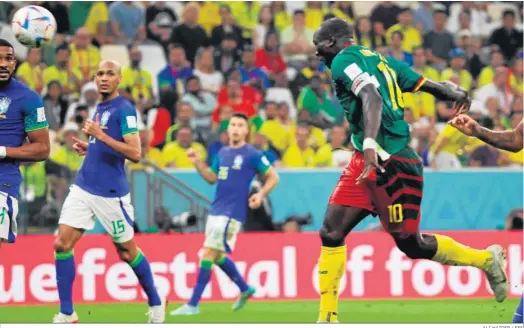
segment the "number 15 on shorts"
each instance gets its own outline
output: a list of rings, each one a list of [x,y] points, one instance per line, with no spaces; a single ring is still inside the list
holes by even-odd
[[[389,214],[389,222],[392,223],[401,223],[403,220],[403,213],[402,204],[394,204],[388,206]]]
[[[113,236],[117,236],[121,234],[125,231],[125,227],[124,223],[122,219],[115,221],[111,221],[112,227],[112,232]]]

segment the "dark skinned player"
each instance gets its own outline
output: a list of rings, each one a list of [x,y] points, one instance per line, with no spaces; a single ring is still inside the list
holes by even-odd
[[[503,248],[495,244],[484,250],[477,250],[461,244],[446,236],[420,233],[419,228],[423,183],[423,167],[420,157],[409,147],[410,137],[409,126],[403,119],[403,92],[425,91],[444,101],[453,101],[456,113],[460,114],[469,110],[470,102],[465,91],[450,83],[439,83],[431,81],[412,70],[404,63],[392,58],[386,58],[374,51],[354,43],[352,26],[342,19],[333,18],[324,22],[315,33],[313,41],[317,50],[317,56],[330,68],[337,97],[343,107],[352,132],[352,143],[357,150],[344,170],[331,196],[320,234],[322,246],[318,267],[321,298],[318,322],[338,322],[338,293],[339,283],[345,269],[346,255],[345,237],[362,219],[371,214],[378,215],[384,228],[394,239],[398,248],[412,259],[428,259],[447,265],[470,266],[482,269],[486,274],[497,301],[502,302],[506,297],[508,289],[506,276],[504,271],[505,255]]]

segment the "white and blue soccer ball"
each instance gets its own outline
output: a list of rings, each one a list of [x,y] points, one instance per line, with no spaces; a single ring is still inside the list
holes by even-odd
[[[21,44],[31,48],[39,48],[52,41],[56,34],[57,26],[55,18],[47,9],[39,6],[30,5],[20,8],[14,15],[11,24],[14,35]]]

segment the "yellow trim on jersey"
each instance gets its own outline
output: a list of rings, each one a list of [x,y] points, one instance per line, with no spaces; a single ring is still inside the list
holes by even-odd
[[[426,77],[422,77],[417,83],[414,88],[412,92],[417,92],[424,84],[427,80],[427,78]]]

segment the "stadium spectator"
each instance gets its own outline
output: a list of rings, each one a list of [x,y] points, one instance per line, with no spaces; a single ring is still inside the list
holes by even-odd
[[[280,45],[278,33],[273,30],[266,33],[266,37],[264,41],[264,46],[256,50],[255,55],[255,66],[259,68],[264,70],[271,80],[276,80],[278,75],[284,74],[287,68],[287,66],[282,55],[280,51]]]
[[[455,34],[462,30],[461,26],[465,26],[469,25],[468,30],[469,29],[474,37],[483,37],[488,29],[489,21],[489,17],[486,11],[486,7],[477,2],[469,1],[462,1],[460,4],[460,10],[452,11],[447,23],[447,29],[450,33]]]
[[[259,14],[258,23],[254,28],[252,44],[255,49],[264,48],[266,42],[267,34],[270,32],[276,32],[274,25],[274,20],[270,5],[265,5],[261,7]]]
[[[195,76],[199,77],[202,88],[202,90],[210,92],[216,94],[222,86],[224,79],[223,75],[219,72],[215,70],[213,56],[213,50],[210,46],[210,48],[200,48],[197,52],[195,60],[195,64],[193,72]]]
[[[152,134],[150,130],[145,127],[139,131],[139,135],[141,146],[141,159],[146,160],[161,168],[165,167],[163,162],[164,158],[161,150],[157,148],[150,146]],[[143,163],[135,163],[129,162],[127,167],[132,170],[137,170],[145,168]]]
[[[146,23],[144,11],[138,7],[132,2],[114,2],[109,6],[109,10],[111,25],[111,30],[116,39],[115,42],[126,44],[143,41],[146,37],[145,23]]]
[[[279,116],[279,104],[271,101],[266,101],[264,108],[265,120],[260,128],[258,132],[263,135],[268,139],[269,146],[275,149],[279,156],[288,148],[290,140],[290,130],[280,121]]]
[[[57,43],[61,43],[64,39],[65,35],[67,35],[76,30],[70,30],[70,22],[68,8],[62,3],[58,1],[47,1],[40,4],[43,7],[50,11],[52,15],[56,18],[57,27],[55,39],[58,40]]]
[[[171,43],[175,43],[179,44],[184,48],[186,57],[192,67],[193,66],[197,50],[201,47],[206,47],[210,45],[210,42],[205,30],[200,26],[198,24],[199,7],[194,2],[184,7],[182,19],[182,23],[178,25],[173,29],[171,37]]]
[[[60,45],[55,49],[56,60],[56,64],[45,69],[43,73],[43,79],[44,85],[48,85],[52,81],[59,81],[62,88],[62,92],[65,97],[70,98],[77,97],[81,82],[83,78],[80,70],[72,65],[70,59],[70,50],[67,45]]]
[[[315,151],[308,145],[308,141],[310,136],[310,130],[308,126],[300,125],[296,129],[295,142],[291,143],[285,152],[282,159],[282,164],[286,167],[312,167],[314,164]]]
[[[96,106],[98,102],[98,90],[96,84],[93,82],[88,82],[82,86],[80,97],[78,100],[70,104],[67,111],[65,118],[65,122],[74,122],[81,125],[87,117],[92,118],[96,110]],[[85,118],[81,116],[77,113],[77,108],[81,106],[87,107],[86,108],[87,113]]]
[[[187,126],[193,128],[195,123],[194,122],[193,110],[192,106],[188,103],[180,101],[176,106],[176,116],[175,123],[171,126],[169,128],[166,133],[166,143],[169,143],[176,139],[176,136],[180,127],[183,126]]]
[[[355,37],[356,43],[365,47],[370,48],[376,49],[378,47],[387,45],[387,41],[385,36],[377,34],[371,24],[371,22],[368,17],[359,17],[356,22],[355,27]]]
[[[226,4],[222,4],[220,7],[220,13],[221,21],[220,25],[214,27],[211,34],[211,38],[210,42],[213,47],[216,48],[220,47],[223,43],[223,41],[227,36],[231,38],[235,41],[238,48],[243,49],[244,43],[242,35],[242,29],[236,24],[231,12],[231,8]]]
[[[414,65],[413,64],[413,57],[411,53],[404,50],[403,46],[404,42],[405,36],[400,30],[398,30],[391,33],[390,45],[391,49],[388,55],[397,59],[404,62],[410,66]]]
[[[62,135],[63,145],[56,149],[49,158],[52,162],[60,167],[62,172],[61,177],[66,178],[67,181],[72,182],[72,180],[81,166],[84,158],[77,155],[73,148],[75,142],[74,138],[79,138],[80,133],[79,126],[74,122],[67,122],[62,129]]]
[[[411,53],[415,47],[418,47],[422,45],[422,39],[419,30],[413,26],[413,15],[410,7],[405,7],[400,10],[397,17],[398,23],[390,27],[387,31],[386,38],[391,41],[394,32],[399,31],[403,34],[402,42],[402,49],[406,52]]]
[[[397,23],[397,17],[401,10],[402,9],[393,2],[389,1],[382,1],[372,10],[371,14],[370,19],[373,25],[373,29],[377,34],[385,36],[386,32],[389,28]]]
[[[424,35],[423,45],[426,50],[426,55],[431,65],[439,71],[441,71],[445,69],[450,51],[455,48],[453,37],[449,32],[445,30],[447,15],[446,11],[442,10],[435,10],[433,17],[433,30]]]
[[[513,85],[512,86],[516,95],[520,95],[524,92],[523,81],[523,55],[521,51],[515,58],[512,66],[511,73],[513,77],[514,75],[515,80],[515,84]]]
[[[261,7],[260,1],[234,1],[228,3],[231,8],[232,14],[236,22],[242,29],[242,36],[244,40],[244,44],[251,44],[253,33],[258,21],[258,18]]]
[[[296,10],[293,15],[293,21],[292,25],[288,27],[281,32],[281,40],[283,48],[284,57],[288,65],[299,69],[303,68],[307,60],[307,55],[315,51],[312,43],[313,31],[305,26],[305,15],[303,10]]]
[[[150,109],[146,111],[147,115],[147,120],[146,118],[147,126],[146,126],[151,132],[151,137],[150,146],[152,147],[161,148],[165,143],[166,134],[170,126],[172,121],[171,114],[168,110],[164,105],[160,104],[158,107]]]
[[[308,141],[308,145],[314,150],[316,150],[326,144],[326,136],[324,130],[316,126],[310,112],[306,110],[302,110],[298,112],[297,124],[308,127],[310,132]],[[290,144],[296,143],[296,134],[297,125],[291,125],[289,132],[291,137]]]
[[[90,34],[94,39],[93,45],[98,46],[114,42],[113,38],[107,34],[107,30],[109,19],[109,15],[108,8],[105,2],[101,1],[97,1],[93,2],[89,1],[84,2],[82,1],[71,1],[68,7],[70,26],[69,34],[74,34],[75,31],[82,26],[87,28]]]
[[[219,114],[218,109],[224,105],[228,105],[232,107],[234,112],[238,112],[243,113],[249,117],[256,115],[256,105],[262,102],[261,94],[257,90],[250,86],[241,84],[241,79],[240,72],[237,70],[231,72],[228,77],[228,82],[219,92],[217,96],[218,105],[213,115],[213,120],[217,125],[218,123]]]
[[[157,42],[163,46],[167,50],[172,30],[178,20],[178,18],[176,14],[170,7],[166,6],[166,2],[160,1],[156,1],[146,9],[146,24],[147,38]]]
[[[323,79],[317,74],[310,80],[310,85],[304,88],[300,94],[297,101],[297,109],[300,111],[304,110],[309,112],[314,121],[320,126],[324,126],[328,123],[332,123],[336,120],[337,114],[333,105],[329,97],[329,93],[322,88]]]
[[[229,136],[227,132],[227,128],[229,123],[229,119],[232,114],[232,109],[228,119],[222,120],[218,128],[218,136],[217,140],[210,144],[207,151],[208,155],[207,160],[208,165],[212,164],[215,158],[222,147],[228,145],[229,141]]]
[[[175,141],[167,143],[163,149],[162,154],[162,159],[166,167],[171,168],[193,168],[193,166],[187,155],[187,150],[190,148],[198,152],[201,161],[206,162],[207,153],[203,145],[194,141],[192,128],[188,126],[180,126],[177,133]]]
[[[70,59],[71,66],[78,68],[82,74],[82,78],[81,85],[93,79],[101,59],[100,50],[91,44],[92,40],[89,30],[85,27],[81,27],[76,31],[74,40],[70,47],[71,52]]]
[[[325,14],[328,13],[327,9],[323,7],[324,3],[321,1],[306,1],[304,11],[305,19],[305,23],[306,27],[313,31],[315,31],[320,26],[324,19],[323,19]]]
[[[511,87],[507,83],[508,70],[505,67],[501,66],[494,69],[494,74],[492,82],[476,90],[474,97],[474,99],[478,101],[482,104],[485,104],[487,99],[491,97],[496,97],[498,100],[502,111],[505,115],[509,115],[511,110],[511,104],[514,98],[513,93]]]
[[[331,129],[330,138],[330,142],[326,144],[319,148],[315,156],[314,162],[316,167],[344,167],[348,164],[350,160],[352,155],[352,151],[346,147],[344,143],[347,139],[347,129],[343,126],[335,126]]]
[[[494,71],[500,67],[504,67],[504,58],[502,53],[497,50],[493,50],[490,55],[490,61],[489,65],[482,69],[478,78],[478,88],[482,87],[492,82],[494,77]],[[513,86],[515,83],[515,76],[509,75],[509,83]]]
[[[279,152],[275,151],[270,145],[268,141],[268,136],[258,131],[254,133],[253,142],[253,146],[261,151],[272,165],[277,167],[281,165],[279,157]]]
[[[441,74],[441,81],[449,81],[454,74],[458,75],[459,82],[458,85],[469,93],[472,89],[473,85],[473,79],[471,75],[465,68],[466,62],[466,58],[467,54],[460,48],[455,48],[457,49],[452,50],[449,56],[450,58],[450,67],[444,70]]]
[[[335,17],[341,18],[345,20],[350,24],[354,24],[355,14],[353,8],[353,2],[349,1],[338,1],[334,3],[332,9],[331,7],[331,12],[333,13]]]
[[[292,20],[290,15],[287,10],[285,1],[271,1],[270,5],[273,13],[275,27],[279,33],[292,24]]]
[[[297,111],[294,99],[288,84],[287,76],[284,74],[280,74],[277,78],[274,86],[266,90],[265,101],[272,101],[276,103],[284,103],[287,105],[289,117],[294,120],[297,115]]]
[[[523,47],[523,33],[515,28],[515,21],[516,19],[514,10],[505,10],[502,16],[503,26],[493,32],[488,42],[493,45],[497,45],[503,54],[507,62],[513,59],[518,50]]]
[[[16,72],[16,76],[19,80],[23,82],[30,88],[41,94],[44,86],[43,77],[43,65],[41,62],[41,49],[36,48],[28,49],[28,53],[25,61],[19,66]]]
[[[241,75],[241,80],[243,84],[247,84],[256,89],[260,91],[269,88],[271,84],[268,76],[265,71],[255,66],[255,54],[252,48],[247,47],[244,51],[242,55],[242,65],[238,68]]]
[[[185,80],[189,77],[193,75],[193,71],[190,66],[190,63],[187,61],[184,49],[181,44],[175,44],[169,47],[169,61],[167,66],[163,70],[159,72],[157,77],[158,81],[159,90],[175,90],[180,95],[184,93]]]
[[[215,68],[224,74],[227,75],[239,65],[241,61],[241,57],[242,53],[238,46],[235,35],[233,34],[227,34],[223,38],[219,48],[215,50],[214,57],[214,62]]]
[[[308,57],[307,65],[300,70],[292,82],[290,86],[292,92],[295,99],[298,99],[298,97],[303,88],[309,85],[311,80],[314,75],[319,74],[322,79],[326,79],[329,77],[326,67],[314,53],[310,53]]]
[[[481,60],[481,40],[477,37],[472,37],[470,30],[463,30],[458,33],[456,40],[457,47],[461,49],[466,52],[466,63],[465,67],[471,74],[475,82],[484,66],[484,64]]]
[[[46,171],[46,162],[33,162],[29,161],[27,162],[23,162],[20,166],[20,171],[23,178],[20,190],[22,208],[20,209],[21,214],[27,215],[26,220],[28,226],[41,226],[45,223],[40,220],[42,219],[39,214],[42,208],[46,203],[47,180]],[[25,207],[25,211],[22,209]]]
[[[421,34],[422,35],[432,30],[433,25],[433,3],[430,1],[422,1],[414,12],[414,24]]]
[[[187,83],[186,92],[183,97],[182,101],[191,105],[193,109],[193,128],[197,133],[207,135],[211,127],[211,115],[217,104],[216,97],[211,93],[202,90],[200,80],[197,76],[193,76],[187,79]]]
[[[54,80],[47,84],[47,92],[43,98],[44,105],[46,117],[49,125],[49,130],[57,130],[61,128],[64,123],[66,112],[67,114],[68,105],[67,101],[63,98],[61,85],[59,81]]]
[[[129,48],[130,66],[126,67],[122,70],[122,80],[120,84],[120,94],[122,95],[134,103],[137,110],[142,111],[152,106],[153,102],[153,92],[152,77],[148,70],[141,68],[142,56],[142,52],[138,46],[133,46]]]
[[[199,7],[198,24],[205,30],[207,35],[211,34],[213,27],[219,25],[221,21],[220,16],[220,7],[219,2],[211,1],[198,1],[197,3]]]
[[[278,120],[279,120],[281,124],[283,124],[285,128],[289,130],[294,124],[295,124],[297,116],[293,117],[291,113],[291,109],[289,105],[285,102],[281,102],[280,104],[279,102]]]

